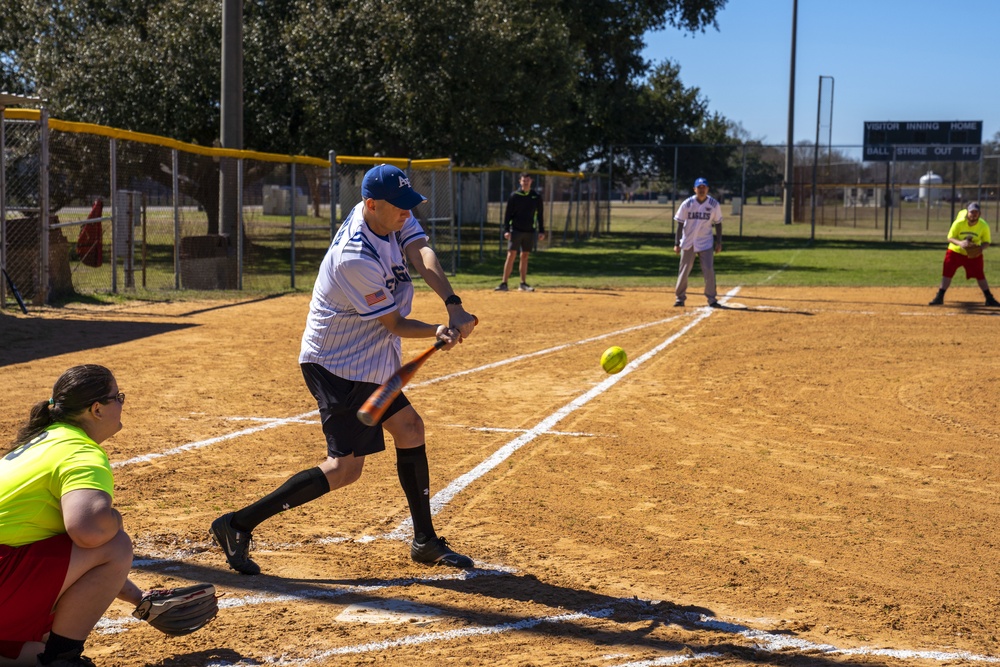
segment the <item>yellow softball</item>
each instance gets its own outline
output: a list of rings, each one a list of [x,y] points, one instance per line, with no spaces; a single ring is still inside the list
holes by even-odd
[[[625,351],[620,346],[612,346],[603,352],[601,359],[601,366],[608,374],[615,374],[624,369],[628,361]]]

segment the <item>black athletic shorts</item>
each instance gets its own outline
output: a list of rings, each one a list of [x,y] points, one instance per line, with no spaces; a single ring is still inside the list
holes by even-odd
[[[386,447],[381,423],[410,404],[403,392],[390,404],[379,423],[370,427],[361,423],[356,416],[358,410],[379,385],[375,383],[352,381],[337,376],[321,366],[313,363],[302,363],[301,368],[306,384],[317,402],[320,413],[323,432],[326,438],[328,456],[336,458],[352,455],[363,456],[383,451]]]
[[[529,232],[511,231],[508,246],[508,251],[517,251],[530,252],[534,250],[535,232]]]

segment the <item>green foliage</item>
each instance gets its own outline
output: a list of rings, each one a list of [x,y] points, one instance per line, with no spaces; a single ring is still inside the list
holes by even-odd
[[[598,2],[517,0],[439,0],[432,2],[365,0],[244,0],[244,146],[263,151],[324,155],[331,148],[342,154],[448,156],[463,164],[482,164],[519,154],[541,167],[571,170],[603,153],[609,142],[637,138],[648,144],[667,126],[676,135],[705,123],[704,105],[694,91],[678,87],[676,72],[651,99],[641,52],[645,31],[671,25],[694,31],[710,27],[727,0],[602,0]],[[111,125],[207,145],[219,137],[221,3],[198,0],[62,0],[57,3],[9,0],[0,5],[0,88],[43,96],[54,117]]]

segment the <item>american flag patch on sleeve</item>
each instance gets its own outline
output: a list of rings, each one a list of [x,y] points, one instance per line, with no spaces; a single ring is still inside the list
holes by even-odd
[[[371,306],[382,301],[386,299],[385,291],[381,289],[374,293],[366,295],[365,294],[365,298],[367,305]]]

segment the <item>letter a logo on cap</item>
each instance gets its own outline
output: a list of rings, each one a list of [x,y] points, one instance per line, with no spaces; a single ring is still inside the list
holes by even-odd
[[[411,187],[411,185],[409,179],[402,176],[399,176],[399,186],[400,188],[405,187]]]

